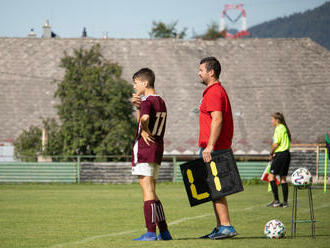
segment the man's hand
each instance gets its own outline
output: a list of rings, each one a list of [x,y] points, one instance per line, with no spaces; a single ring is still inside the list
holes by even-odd
[[[152,143],[156,142],[154,140],[154,137],[150,134],[151,133],[143,130],[141,132],[141,136],[144,140],[147,145],[150,146],[150,142]]]
[[[141,100],[140,96],[134,93],[133,95],[132,93],[132,96],[131,101],[134,106],[138,109],[140,109],[141,101]]]
[[[212,149],[212,147],[208,147],[210,146],[207,147],[203,150],[202,155],[204,162],[206,162],[206,163],[211,161],[212,159],[211,155]]]

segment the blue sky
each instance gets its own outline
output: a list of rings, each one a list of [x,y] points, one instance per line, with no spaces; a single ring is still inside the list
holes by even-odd
[[[36,34],[39,38],[42,33],[42,26],[47,18],[49,20],[53,31],[63,38],[73,38],[80,37],[82,32],[83,26],[87,28],[88,36],[100,38],[107,32],[109,37],[114,38],[149,38],[149,33],[152,26],[152,21],[161,21],[167,23],[178,21],[177,29],[180,31],[187,26],[187,38],[191,37],[194,33],[199,34],[203,33],[211,22],[215,22],[219,23],[221,12],[225,4],[234,4],[243,3],[247,14],[247,24],[248,28],[254,25],[279,17],[287,16],[297,12],[301,12],[317,7],[330,0],[228,0],[224,1],[218,0],[167,0],[163,1],[153,0],[40,0],[0,0],[0,37],[26,37],[30,29],[34,28]],[[228,14],[234,18],[240,13],[231,10]],[[240,23],[230,26],[230,28],[240,28]]]

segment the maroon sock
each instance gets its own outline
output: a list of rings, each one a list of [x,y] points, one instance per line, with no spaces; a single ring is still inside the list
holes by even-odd
[[[146,227],[148,232],[156,232],[156,207],[155,200],[151,200],[149,201],[144,201],[144,209],[145,221]]]
[[[164,232],[168,230],[167,224],[166,221],[165,214],[163,208],[163,207],[160,201],[155,201],[156,211],[156,222],[160,232]]]

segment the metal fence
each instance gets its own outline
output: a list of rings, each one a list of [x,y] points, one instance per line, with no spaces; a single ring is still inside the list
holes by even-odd
[[[325,171],[325,154],[327,151],[325,147],[325,144],[294,144],[293,146],[292,144],[290,151],[294,153],[299,153],[299,164],[297,160],[296,162],[296,166],[294,167],[304,167],[308,168],[311,172],[313,176],[315,176],[316,181],[324,177]],[[327,174],[329,177],[330,170],[329,166],[327,166]],[[330,162],[330,158],[328,157],[327,163],[329,164]]]
[[[34,182],[39,183],[80,183],[79,163],[58,163],[54,162],[50,163],[18,162],[2,162],[0,165],[0,183],[30,183]]]
[[[124,162],[129,160],[128,156],[107,156],[113,159],[120,159],[125,161],[119,162],[94,162],[98,160],[106,159],[106,157],[101,158],[94,156],[74,156],[69,158],[71,162],[0,162],[0,183],[27,183],[31,182],[44,183],[80,183],[82,177],[82,182],[109,183],[129,183],[137,181],[130,174],[130,162]],[[313,175],[316,182],[323,179],[324,172],[325,154],[326,150],[324,145],[292,145],[291,149],[292,155],[292,159],[289,174],[295,169],[301,167],[305,167],[309,169]],[[242,179],[250,180],[248,179],[260,178],[267,163],[267,156],[263,155],[251,155],[247,156],[239,155],[236,158],[239,171]],[[169,181],[180,182],[182,179],[180,168],[180,164],[199,157],[195,155],[166,155],[160,171],[160,181]],[[60,157],[54,157],[53,160],[61,160]],[[328,166],[327,175],[330,174],[330,166]],[[85,161],[93,159],[95,161]]]

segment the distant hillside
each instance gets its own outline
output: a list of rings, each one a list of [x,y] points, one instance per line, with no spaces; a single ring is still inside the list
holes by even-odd
[[[292,38],[309,37],[316,42],[330,50],[330,2],[326,2],[326,3],[312,10],[301,13],[294,14],[287,17],[280,18],[257,25],[252,27],[248,30],[251,34],[251,37],[266,38],[280,38],[278,37]]]

